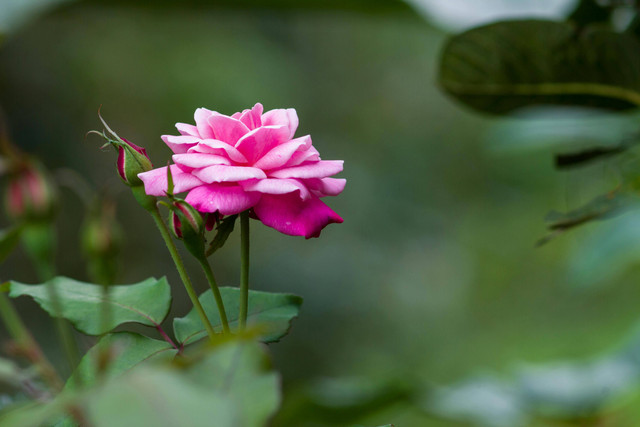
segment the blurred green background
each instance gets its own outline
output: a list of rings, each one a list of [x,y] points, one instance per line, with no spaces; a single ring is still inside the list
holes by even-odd
[[[126,236],[118,283],[129,283],[166,274],[174,288],[173,314],[185,314],[189,304],[161,240],[150,221],[121,184],[114,170],[115,153],[100,150],[101,141],[85,132],[100,128],[97,109],[120,135],[147,148],[153,163],[163,166],[171,156],[159,135],[175,133],[174,122],[191,122],[197,106],[230,114],[261,101],[266,108],[296,107],[301,122],[298,134],[310,134],[323,159],[345,159],[346,192],[326,202],[344,218],[344,224],[328,226],[319,239],[292,238],[253,223],[251,284],[255,289],[296,293],[306,299],[289,337],[272,348],[275,365],[282,373],[286,407],[275,425],[323,425],[330,422],[321,416],[290,424],[302,395],[320,381],[348,379],[398,383],[417,380],[426,386],[450,384],[476,374],[491,373],[508,376],[521,364],[590,358],[615,347],[633,329],[639,315],[640,291],[632,269],[591,286],[577,286],[570,267],[578,251],[602,232],[595,223],[536,249],[535,241],[545,234],[544,215],[550,209],[567,210],[610,188],[617,172],[606,163],[573,172],[554,172],[550,147],[526,151],[495,149],[497,145],[513,146],[508,133],[494,133],[498,120],[472,114],[443,95],[435,85],[438,56],[448,31],[402,2],[381,1],[237,3],[223,2],[124,2],[67,2],[9,28],[0,50],[0,100],[16,145],[42,159],[50,169],[71,168],[97,188],[107,187],[118,192],[118,217]],[[58,259],[61,274],[86,280],[78,230],[84,214],[78,198],[63,189]],[[457,425],[425,415],[413,403],[401,401],[354,417],[352,422],[369,425],[424,426]],[[61,359],[54,346],[53,324],[32,302],[19,300],[18,306],[53,359]],[[212,260],[221,284],[234,285],[239,281],[239,239],[236,235]],[[0,267],[0,278],[36,282],[36,275],[20,250]],[[189,264],[199,291],[208,287],[194,263]],[[16,5],[0,0],[0,15]]]

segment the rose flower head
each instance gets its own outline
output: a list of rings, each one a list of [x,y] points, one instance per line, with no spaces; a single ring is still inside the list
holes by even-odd
[[[232,215],[251,209],[254,216],[266,225],[286,234],[317,238],[326,224],[343,222],[342,218],[319,199],[323,197],[339,195],[343,190],[347,180],[330,177],[343,170],[343,160],[321,160],[318,152],[313,146],[310,136],[293,137],[299,124],[295,109],[279,109],[263,112],[263,106],[259,103],[252,108],[228,116],[203,108],[195,111],[195,125],[176,123],[180,135],[166,135],[161,137],[174,153],[171,168],[175,193],[188,192],[185,200],[200,212]],[[148,195],[165,196],[168,186],[166,166],[139,174]]]

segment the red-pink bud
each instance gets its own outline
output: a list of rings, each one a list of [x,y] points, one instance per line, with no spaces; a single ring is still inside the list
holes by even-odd
[[[138,174],[152,169],[153,166],[144,148],[138,146],[123,138],[121,138],[122,144],[117,146],[118,153],[117,166],[118,173],[125,183],[129,185],[141,185],[142,181],[138,178]]]
[[[54,214],[56,202],[56,195],[55,190],[49,178],[41,168],[31,162],[22,167],[16,172],[10,176],[6,190],[5,205],[7,213],[10,217],[18,220],[47,219],[51,218]]]

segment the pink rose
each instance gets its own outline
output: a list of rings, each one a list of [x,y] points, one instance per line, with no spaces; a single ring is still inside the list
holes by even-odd
[[[233,215],[252,208],[255,216],[266,225],[288,235],[301,235],[307,238],[318,237],[322,229],[330,223],[340,223],[344,220],[321,201],[321,197],[337,195],[343,191],[346,179],[328,178],[342,171],[343,161],[322,161],[309,136],[293,138],[299,122],[295,109],[277,109],[263,113],[263,107],[259,102],[251,109],[228,116],[202,108],[195,111],[195,125],[176,123],[180,136],[165,135],[161,138],[174,152],[171,170],[176,193],[189,191],[185,200],[201,212]],[[167,170],[163,167],[139,174],[148,195],[164,196],[167,189]]]

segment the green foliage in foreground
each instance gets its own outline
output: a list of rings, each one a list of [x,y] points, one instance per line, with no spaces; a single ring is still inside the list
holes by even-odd
[[[289,294],[282,294],[257,291],[249,291],[248,325],[259,328],[262,341],[268,343],[277,341],[286,335],[291,326],[292,320],[297,317],[302,303],[302,298]],[[173,324],[176,337],[180,343],[189,344],[206,337],[206,332],[195,310],[191,310],[185,317],[175,319]],[[239,300],[240,292],[238,288],[221,287],[220,290],[231,328],[237,327],[239,316]],[[221,331],[220,317],[211,291],[207,290],[199,298],[212,324],[217,331]]]
[[[239,337],[212,345],[204,346],[188,357],[180,355],[175,361],[147,360],[123,375],[112,372],[101,381],[81,391],[66,389],[50,403],[30,405],[10,411],[0,418],[2,426],[30,426],[54,422],[58,419],[57,425],[75,425],[79,421],[96,426],[133,425],[147,425],[171,427],[176,425],[205,426],[215,425],[222,427],[240,425],[250,427],[264,425],[277,409],[280,402],[279,377],[272,369],[263,345]]]

